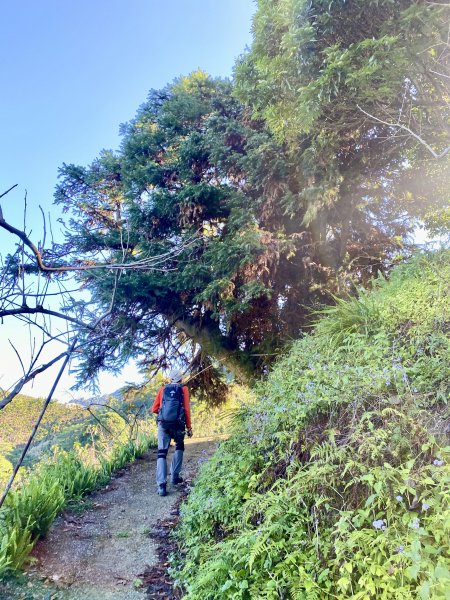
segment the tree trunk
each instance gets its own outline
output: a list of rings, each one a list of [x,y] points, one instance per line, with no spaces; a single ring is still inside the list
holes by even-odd
[[[185,318],[177,318],[174,326],[196,342],[202,349],[205,353],[222,363],[240,382],[247,383],[255,379],[255,366],[250,354],[238,349],[231,348],[229,342],[220,332],[218,325],[214,324],[214,327],[196,324]]]

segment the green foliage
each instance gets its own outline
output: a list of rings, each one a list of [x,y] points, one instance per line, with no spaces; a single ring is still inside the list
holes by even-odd
[[[32,523],[32,517],[29,515],[27,525],[24,529],[20,524],[11,524],[5,519],[3,514],[0,514],[0,531],[1,535],[0,558],[0,577],[9,572],[21,569],[24,566],[33,547],[34,543],[31,538],[31,533],[28,526]]]
[[[12,466],[11,462],[6,459],[3,454],[7,452],[10,446],[5,444],[5,445],[1,444],[0,447],[0,482],[8,480],[12,473]]]
[[[436,59],[427,49],[446,44],[445,10],[424,1],[402,0],[352,1],[260,0],[254,22],[254,44],[236,68],[236,83],[213,78],[200,71],[178,79],[161,90],[152,90],[132,121],[122,127],[122,144],[118,152],[103,152],[89,167],[63,165],[55,198],[71,216],[69,235],[61,253],[92,264],[106,259],[130,264],[120,277],[108,333],[101,340],[82,331],[84,356],[79,378],[90,381],[102,368],[117,369],[131,356],[140,357],[153,367],[165,361],[158,358],[162,339],[167,349],[181,351],[183,360],[197,372],[196,387],[214,391],[209,397],[225,399],[226,385],[220,374],[222,365],[245,382],[264,371],[286,341],[299,337],[312,308],[330,302],[330,294],[344,295],[355,282],[366,284],[386,268],[407,242],[418,212],[435,208],[448,194],[439,166],[427,166],[427,194],[419,180],[423,170],[423,145],[376,120],[378,114],[395,122],[407,114],[412,127],[438,137],[437,145],[445,143],[449,96],[436,72]],[[105,271],[99,278],[94,270],[79,274],[101,310],[109,305],[114,275]],[[154,255],[170,257],[156,269],[131,269]],[[193,360],[198,347],[202,350],[201,360]],[[375,120],[361,111],[373,111]]]
[[[432,233],[430,234],[439,235],[448,238],[450,235],[450,208],[447,206],[428,211],[425,215],[425,220],[426,228]]]
[[[443,5],[405,0],[394,3],[389,0],[356,0],[352,2],[317,0],[311,3],[304,0],[259,0],[253,23],[254,39],[251,50],[237,66],[237,92],[282,140],[287,140],[295,153],[301,146],[310,167],[314,169],[311,158],[321,161],[325,157],[333,159],[329,175],[338,164],[338,154],[347,139],[344,161],[366,152],[369,160],[372,149],[367,139],[371,135],[376,146],[377,126],[380,134],[383,127],[368,119],[357,107],[362,108],[380,118],[394,123],[402,118],[402,110],[413,103],[409,126],[415,127],[427,112],[432,133],[441,141],[438,127],[447,110],[448,90],[436,72],[437,56],[429,45],[435,43],[439,46],[444,39],[447,13]],[[392,141],[397,150],[404,145],[404,140],[383,140],[386,149]],[[448,65],[447,49],[440,57],[444,72]],[[430,110],[429,102],[433,97],[435,110]],[[315,171],[323,170],[324,165],[316,165]],[[311,137],[305,145],[306,135]]]
[[[34,539],[45,535],[54,519],[65,503],[66,496],[62,485],[62,481],[54,476],[46,470],[40,469],[29,478],[26,484],[21,489],[20,493],[12,493],[8,496],[4,506],[10,511],[9,519],[22,530],[28,530],[32,538]]]
[[[255,219],[253,197],[241,192],[242,153],[245,133],[254,136],[253,130],[238,123],[242,108],[231,96],[231,84],[198,71],[176,81],[162,90],[152,92],[133,120],[123,127],[123,144],[118,154],[104,153],[88,168],[64,165],[55,198],[73,216],[65,253],[82,254],[86,260],[108,255],[112,261],[121,257],[131,263],[154,256],[170,255],[162,268],[124,271],[117,292],[111,334],[102,341],[86,342],[86,358],[81,375],[89,380],[101,368],[115,368],[132,355],[144,356],[148,364],[156,365],[162,338],[172,347],[175,339],[192,339],[203,346],[202,360],[194,362],[198,375],[194,383],[214,384],[214,396],[223,398],[226,389],[211,358],[216,357],[250,375],[256,365],[246,347],[259,344],[264,338],[262,329],[273,328],[273,315],[267,318],[261,309],[267,306],[271,285],[266,266],[276,249]],[[82,276],[100,305],[106,303],[111,291],[111,279],[107,272],[99,279],[89,271]],[[262,323],[260,329],[243,322],[242,313],[251,314]],[[187,362],[192,363],[193,347],[187,343],[181,347]],[[229,151],[235,137],[237,146],[231,156]],[[121,245],[126,236],[127,249]]]
[[[230,430],[231,424],[236,417],[236,413],[242,406],[246,406],[254,400],[251,390],[245,386],[234,384],[229,387],[226,401],[219,406],[211,406],[211,402],[199,401],[194,397],[191,398],[191,416],[196,438],[221,435],[227,435]]]
[[[94,470],[91,465],[85,464],[80,456],[75,451],[70,453],[56,449],[49,464],[40,469],[39,468],[34,476],[39,484],[43,485],[46,478],[56,482],[62,497],[63,504],[65,499],[78,500],[101,484],[107,481],[98,470]],[[29,484],[29,479],[27,482],[27,489]]]
[[[259,400],[235,413],[235,434],[221,445],[216,455],[203,467],[187,502],[182,507],[182,524],[176,533],[182,556],[173,562],[173,576],[186,591],[185,598],[226,599],[327,598],[384,599],[447,598],[450,581],[450,448],[447,425],[450,394],[450,343],[448,327],[450,311],[450,256],[449,251],[420,256],[393,271],[391,281],[378,280],[373,291],[327,311],[313,333],[296,342],[289,353],[279,361],[259,391]]]
[[[425,142],[438,154],[449,146],[449,50],[447,41],[448,4],[411,0],[354,0],[350,2],[343,0],[258,0],[253,23],[254,40],[250,50],[237,65],[235,93],[252,109],[254,118],[262,119],[280,142],[287,144],[296,160],[300,172],[298,194],[307,207],[302,220],[318,233],[315,240],[328,255],[331,238],[341,249],[342,267],[349,264],[344,255],[352,248],[345,238],[354,227],[353,243],[361,243],[360,235],[375,236],[386,251],[387,237],[363,227],[362,221],[384,222],[381,229],[385,235],[393,235],[392,224],[400,222],[402,211],[426,220],[432,231],[440,233],[447,220],[443,209],[448,203],[449,154],[437,161],[425,146]],[[402,126],[422,137],[423,143],[397,126]],[[391,213],[391,225],[386,220],[386,209]]]
[[[38,461],[43,452],[50,451],[51,445],[55,444],[68,450],[72,448],[74,442],[81,440],[87,428],[93,421],[88,418],[80,406],[63,404],[56,401],[50,403],[25,462],[26,466],[30,466]],[[0,426],[2,433],[0,445],[0,482],[7,479],[11,471],[11,464],[16,462],[39,414],[44,400],[19,394],[15,399],[0,412]]]

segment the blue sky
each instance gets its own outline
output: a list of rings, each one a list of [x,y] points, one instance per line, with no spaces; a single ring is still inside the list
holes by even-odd
[[[6,219],[15,226],[21,226],[24,191],[28,191],[28,227],[38,239],[41,229],[39,203],[46,213],[51,212],[55,227],[58,214],[52,204],[58,168],[63,163],[88,164],[104,148],[117,148],[119,143],[119,124],[131,119],[151,88],[160,88],[178,76],[200,68],[216,76],[231,76],[234,61],[250,42],[251,17],[255,8],[253,0],[54,0],[23,0],[19,2],[1,2],[0,61],[2,68],[2,92],[0,98],[0,193],[17,183],[18,187],[0,201]],[[12,357],[3,363],[4,372],[0,374],[0,387],[5,388],[15,372]],[[0,341],[3,359],[8,336],[18,333],[7,324],[0,328]],[[14,241],[0,229],[0,252],[5,252]],[[44,394],[48,386],[36,383],[33,395]],[[110,392],[118,386],[109,378],[103,388]],[[65,379],[63,388],[68,389],[71,380]]]
[[[58,167],[63,163],[87,164],[104,148],[117,148],[119,124],[132,118],[137,108],[145,99],[149,89],[162,87],[179,75],[188,73],[200,67],[213,75],[230,76],[235,59],[250,42],[250,26],[254,5],[251,0],[85,0],[26,0],[21,2],[3,2],[1,11],[0,60],[2,67],[2,92],[0,100],[0,188],[2,192],[16,182],[20,187],[4,201],[3,206],[8,219],[21,221],[21,207],[24,189],[28,190],[31,215],[37,215],[31,207],[40,204],[50,211]]]

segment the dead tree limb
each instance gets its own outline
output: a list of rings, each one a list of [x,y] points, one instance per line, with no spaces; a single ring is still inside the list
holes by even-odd
[[[10,345],[15,353],[20,363],[22,369],[23,375],[24,376],[26,376],[26,371],[21,357],[20,354],[15,346],[9,338],[8,341]]]
[[[42,305],[35,306],[37,307],[21,306],[20,308],[12,309],[0,310],[0,318],[7,316],[14,316],[28,314],[43,314],[60,318],[64,319],[64,320],[75,324],[83,328],[90,329],[94,329],[94,326],[79,320],[66,314],[55,311],[49,309],[45,309]]]
[[[357,108],[364,114],[373,120],[377,122],[385,125],[392,128],[396,128],[405,131],[414,138],[431,153],[434,158],[438,160],[446,156],[450,151],[450,146],[446,147],[442,152],[438,153],[420,136],[411,129],[405,125],[399,122],[394,123],[385,121],[369,113],[357,105]]]
[[[34,370],[30,372],[17,383],[11,392],[0,401],[0,411],[15,398],[20,392],[25,384],[31,381],[38,375],[42,373],[52,366],[60,360],[65,357],[67,357],[68,351],[65,351],[57,356],[47,363],[42,365]]]
[[[196,238],[194,237],[189,241],[162,254],[137,260],[130,262],[93,263],[77,265],[50,266],[45,264],[43,260],[42,253],[34,243],[30,239],[25,232],[9,224],[4,218],[0,207],[0,227],[18,237],[32,252],[36,260],[37,265],[40,271],[46,273],[60,273],[90,271],[97,269],[112,269],[121,271],[125,269],[138,270],[142,270],[157,269],[158,265],[162,264],[170,259],[175,258],[194,242]]]
[[[17,184],[15,184],[12,186],[7,190],[1,194],[0,195],[0,199],[5,196],[11,191],[19,185]],[[0,216],[2,219],[1,206],[0,208]]]
[[[99,424],[108,434],[113,435],[113,432],[103,424],[103,423],[90,409],[90,407],[86,407],[86,409],[89,413],[94,419],[94,420],[98,422]]]
[[[103,404],[99,403],[91,402],[89,406],[89,407],[94,406],[96,406],[101,407],[115,413],[116,414],[122,419],[130,426],[130,422],[126,416],[125,416],[113,407],[107,404]]]

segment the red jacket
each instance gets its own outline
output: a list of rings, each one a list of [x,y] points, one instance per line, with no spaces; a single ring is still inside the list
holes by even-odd
[[[191,428],[191,420],[190,407],[189,392],[187,386],[182,386],[183,398],[183,405],[185,416],[186,422],[186,426],[188,429]],[[153,413],[157,414],[161,407],[164,385],[159,390],[155,398],[152,408]]]

